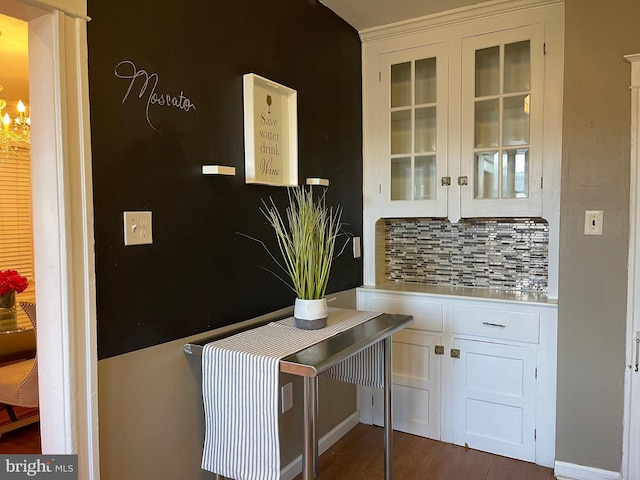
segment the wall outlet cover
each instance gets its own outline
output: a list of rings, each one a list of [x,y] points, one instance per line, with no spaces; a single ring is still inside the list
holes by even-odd
[[[287,411],[293,407],[293,392],[292,383],[290,382],[281,387],[281,399],[282,405],[281,411],[283,413]]]
[[[129,212],[123,212],[124,230],[124,242],[125,246],[135,245],[152,244],[153,242],[152,231],[152,212],[148,211],[131,211]]]

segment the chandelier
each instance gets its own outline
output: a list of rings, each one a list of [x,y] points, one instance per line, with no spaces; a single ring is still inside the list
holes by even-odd
[[[2,124],[0,131],[0,159],[7,161],[9,154],[29,149],[30,143],[30,118],[26,114],[26,108],[23,102],[19,101],[16,108],[18,114],[12,119],[8,112],[3,111],[7,105],[6,101],[0,98],[0,121]],[[5,88],[0,85],[0,93]]]

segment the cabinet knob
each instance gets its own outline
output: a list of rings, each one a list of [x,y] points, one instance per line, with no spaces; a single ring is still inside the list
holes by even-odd
[[[441,185],[444,186],[450,186],[451,184],[451,177],[447,176],[443,177],[441,177]]]
[[[463,186],[469,185],[468,184],[468,177],[466,176],[459,176],[458,179],[458,185]]]
[[[451,357],[454,358],[460,358],[460,350],[458,349],[451,349]]]

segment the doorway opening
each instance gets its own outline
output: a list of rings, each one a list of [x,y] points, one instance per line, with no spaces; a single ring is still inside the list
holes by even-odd
[[[28,22],[0,14],[0,62],[4,67],[0,76],[0,297],[0,364],[13,372],[24,372],[26,376],[32,373],[36,347],[35,331],[25,309],[20,306],[25,303],[36,304],[36,297],[31,202],[31,173],[28,56]],[[37,396],[31,395],[28,403],[17,399],[15,404],[6,404],[0,411],[0,433],[10,432],[0,443],[0,453],[37,453],[41,450],[39,427],[33,423],[38,422]]]
[[[31,165],[35,276],[38,287],[37,309],[38,323],[37,333],[41,439],[42,452],[46,454],[78,454],[78,477],[90,480],[99,479],[95,281],[93,245],[93,209],[88,89],[88,65],[86,0],[59,0],[54,4],[44,0],[1,0],[0,13],[28,23],[29,97],[32,108]]]

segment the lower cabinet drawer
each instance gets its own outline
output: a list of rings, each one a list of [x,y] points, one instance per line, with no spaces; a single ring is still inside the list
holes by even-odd
[[[443,305],[439,302],[430,302],[418,297],[378,294],[367,297],[367,305],[363,308],[368,310],[396,314],[404,314],[413,316],[413,321],[409,327],[412,329],[442,332],[443,328]]]
[[[533,312],[511,311],[477,307],[453,305],[452,329],[454,334],[472,335],[497,339],[534,343],[539,343],[540,315]]]

